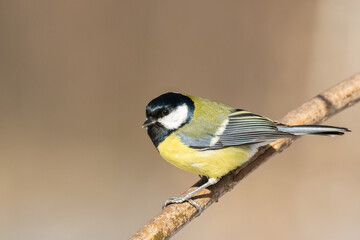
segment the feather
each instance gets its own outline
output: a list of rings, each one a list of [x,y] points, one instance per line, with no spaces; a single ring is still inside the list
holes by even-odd
[[[281,124],[278,124],[277,128],[280,131],[297,135],[313,134],[320,135],[325,135],[329,136],[342,135],[346,132],[350,132],[350,130],[346,128],[329,126],[323,125],[301,125],[289,126]]]
[[[186,134],[179,134],[180,140],[192,148],[204,150],[212,150],[235,146],[254,144],[264,144],[283,138],[292,138],[301,135],[309,134],[326,135],[342,135],[350,130],[343,128],[319,125],[302,125],[290,126],[275,122],[265,117],[240,109],[236,109],[229,114],[227,119],[223,120],[222,124],[217,124],[217,130],[211,133],[207,130],[207,135],[199,138],[193,137]]]
[[[182,134],[180,137],[182,141],[187,143],[192,148],[208,150],[209,149],[219,149],[232,146],[236,146],[266,142],[272,141],[277,139],[284,138],[294,137],[294,134],[279,131],[275,123],[269,119],[256,114],[239,109],[237,109],[228,115],[228,119],[224,120],[222,124],[215,133],[209,134],[208,136],[201,139],[191,139]]]

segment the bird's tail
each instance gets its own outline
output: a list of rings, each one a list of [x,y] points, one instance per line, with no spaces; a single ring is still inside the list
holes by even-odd
[[[280,132],[283,132],[295,135],[302,135],[309,134],[322,135],[331,136],[342,135],[346,132],[351,132],[350,130],[346,128],[329,126],[323,125],[297,125],[291,126],[279,124],[277,127]]]

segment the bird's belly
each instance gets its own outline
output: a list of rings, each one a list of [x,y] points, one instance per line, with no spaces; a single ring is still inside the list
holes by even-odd
[[[180,169],[212,178],[218,178],[224,176],[224,175],[245,163],[254,153],[252,149],[246,146],[229,147],[215,150],[199,150],[190,148],[183,143],[181,141],[175,134],[171,134],[162,142],[158,146],[158,150],[163,158]]]

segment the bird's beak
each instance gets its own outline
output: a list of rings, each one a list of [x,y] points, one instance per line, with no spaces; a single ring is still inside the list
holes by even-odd
[[[154,120],[149,118],[148,117],[144,123],[143,122],[142,128],[147,128],[147,127],[152,125],[156,123],[156,120]]]

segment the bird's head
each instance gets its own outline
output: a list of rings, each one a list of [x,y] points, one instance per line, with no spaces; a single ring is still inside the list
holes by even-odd
[[[153,141],[156,146],[160,142],[173,131],[178,129],[189,122],[193,116],[194,108],[194,103],[191,98],[185,95],[178,93],[170,92],[161,95],[149,102],[146,108],[146,120],[143,125],[144,128],[146,128],[150,137]]]

